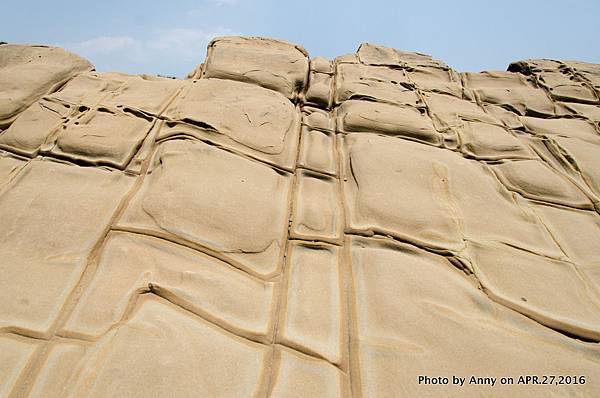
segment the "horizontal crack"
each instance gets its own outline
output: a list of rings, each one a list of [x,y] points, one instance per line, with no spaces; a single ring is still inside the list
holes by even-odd
[[[47,342],[64,340],[62,341],[70,341],[88,344],[91,342],[87,339],[83,339],[71,336],[61,336],[57,335],[49,337],[45,337],[29,331],[24,329],[18,328],[7,327],[0,329],[0,336],[12,335],[34,340],[47,343]]]

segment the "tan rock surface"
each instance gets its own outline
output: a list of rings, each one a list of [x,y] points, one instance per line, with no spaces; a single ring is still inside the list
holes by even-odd
[[[44,46],[30,46],[3,44],[0,48],[0,85],[2,89],[0,93],[0,129],[13,122],[20,112],[46,94],[57,90],[77,74],[90,70],[94,67],[86,60],[59,48]]]
[[[432,57],[365,43],[354,53],[331,60],[310,57],[302,47],[273,39],[228,37],[212,40],[206,60],[187,80],[95,72],[89,62],[57,48],[0,44],[0,397],[277,397],[598,396],[600,381],[600,66],[576,61],[528,60],[512,63],[506,72],[459,73]],[[536,385],[519,383],[519,376],[528,376],[569,376],[562,384]],[[495,378],[495,386],[470,382],[470,377]],[[425,378],[449,377],[449,384],[424,383]],[[462,386],[452,384],[453,376],[467,378]],[[514,384],[501,384],[501,377],[512,377]]]

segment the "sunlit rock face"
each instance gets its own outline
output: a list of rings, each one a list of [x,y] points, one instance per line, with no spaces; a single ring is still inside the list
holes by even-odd
[[[597,396],[600,383],[600,66],[576,61],[529,60],[512,63],[506,72],[459,73],[430,56],[365,43],[354,53],[331,60],[310,56],[298,45],[265,38],[225,37],[210,42],[206,60],[185,79],[97,72],[89,62],[60,48],[0,44],[0,397],[278,397]],[[554,375],[553,384],[538,386],[524,383],[526,375]]]

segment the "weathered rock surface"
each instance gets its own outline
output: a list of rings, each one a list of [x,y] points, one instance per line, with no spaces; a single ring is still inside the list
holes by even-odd
[[[7,126],[23,111],[29,106],[40,99],[43,95],[56,90],[79,73],[92,70],[93,66],[86,60],[59,48],[43,46],[27,46],[4,44],[0,46],[0,112],[0,128]]]
[[[89,62],[57,48],[0,44],[0,397],[199,397],[258,397],[598,396],[600,379],[600,66],[576,61],[529,60],[512,63],[506,72],[459,73],[429,56],[369,44],[336,59],[310,58],[302,47],[272,39],[227,37],[210,42],[207,58],[186,80],[96,72]],[[569,376],[567,384],[519,385],[519,375],[539,375]],[[419,376],[450,377],[449,385],[419,384]],[[470,375],[497,378],[495,386],[469,384]],[[452,376],[467,377],[464,387],[452,385]],[[500,385],[500,377],[513,377],[514,384]]]

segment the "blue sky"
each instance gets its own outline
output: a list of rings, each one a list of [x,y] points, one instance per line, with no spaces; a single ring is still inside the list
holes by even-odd
[[[214,36],[236,34],[275,37],[303,45],[312,56],[321,55],[330,58],[355,51],[361,42],[372,42],[406,50],[425,52],[443,60],[459,71],[504,70],[511,61],[528,58],[577,59],[600,64],[600,1],[425,1],[314,1],[310,0],[280,1],[273,0],[117,1],[78,2],[54,0],[41,2],[21,1],[7,1],[2,4],[3,21],[0,25],[0,41],[59,45],[86,57],[101,71],[112,70],[133,73],[149,73],[183,77],[204,59],[207,43]]]

